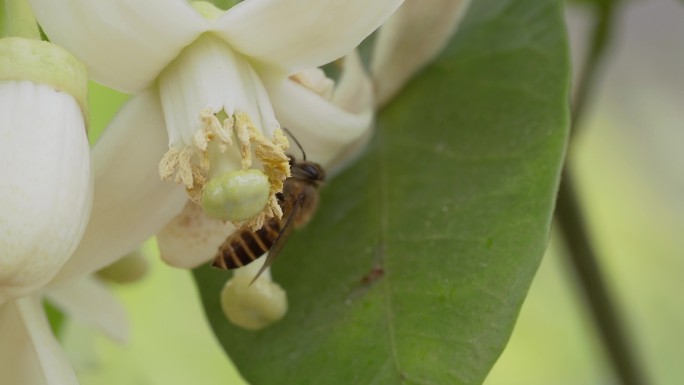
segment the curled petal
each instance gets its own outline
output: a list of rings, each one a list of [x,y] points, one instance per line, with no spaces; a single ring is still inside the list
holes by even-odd
[[[365,135],[372,125],[373,109],[372,86],[362,67],[357,55],[352,53],[344,62],[343,74],[338,85],[330,102],[314,92],[289,79],[268,78],[265,83],[275,110],[282,126],[292,131],[306,152],[307,158],[321,164],[325,169],[334,168],[346,159],[347,150]]]
[[[358,51],[354,50],[350,54],[346,56],[342,62],[342,73],[332,95],[332,103],[346,111],[358,114],[372,108],[374,96],[372,90],[372,83],[365,70]]]
[[[182,212],[166,225],[157,236],[161,257],[169,265],[180,268],[192,269],[214,258],[220,246],[227,237],[235,231],[235,227],[229,223],[224,224],[218,220],[207,217],[199,206],[189,201]]]
[[[178,56],[182,49],[196,39],[208,27],[208,21],[203,18],[184,0],[159,1],[117,0],[66,0],[62,1],[46,0],[31,0],[37,19],[51,41],[64,47],[87,65],[90,74],[96,81],[124,92],[133,93],[146,88],[173,59]]]
[[[212,25],[212,29],[238,51],[259,61],[275,64],[294,71],[319,66],[339,58],[352,51],[359,43],[376,29],[393,13],[403,0],[330,0],[326,1],[294,0],[287,1],[275,0],[248,0],[240,3],[229,10]]]
[[[85,276],[61,286],[51,289],[45,293],[51,303],[76,320],[98,329],[106,334],[111,338],[119,342],[125,342],[128,338],[129,330],[125,307],[109,292],[105,285],[92,276]]]
[[[56,91],[50,87],[26,81],[1,81],[0,89],[0,301],[27,295],[49,282],[65,263],[78,244],[87,224],[92,201],[92,186],[89,149],[81,110],[75,99],[67,93]]]
[[[82,241],[72,257],[55,278],[55,283],[93,272],[113,262],[134,250],[147,239],[155,234],[169,221],[181,211],[187,199],[184,189],[173,183],[161,181],[158,172],[158,163],[168,148],[164,122],[156,92],[148,91],[133,98],[121,109],[93,150],[93,160],[95,172],[95,196],[91,218]]]
[[[78,380],[64,352],[52,333],[38,296],[30,296],[0,305],[0,369],[3,384],[60,385],[78,385]]]
[[[437,56],[446,45],[456,30],[471,0],[439,0],[433,1],[427,6],[424,1],[416,0],[407,0],[379,31],[376,43],[371,66],[376,85],[376,98],[378,105],[383,105],[400,90],[407,81],[419,70]]]

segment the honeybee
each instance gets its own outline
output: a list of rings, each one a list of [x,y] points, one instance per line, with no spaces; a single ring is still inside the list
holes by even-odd
[[[283,213],[282,218],[271,218],[260,230],[252,231],[247,228],[240,229],[233,233],[220,245],[212,266],[226,270],[235,269],[249,264],[267,252],[269,253],[265,262],[252,281],[253,283],[267,268],[272,265],[288,239],[293,229],[302,227],[309,222],[317,209],[319,198],[318,190],[325,178],[325,172],[319,164],[306,160],[306,155],[302,149],[303,160],[298,160],[288,154],[291,176],[285,179],[283,191],[276,196]],[[301,146],[295,138],[295,140],[301,151]]]

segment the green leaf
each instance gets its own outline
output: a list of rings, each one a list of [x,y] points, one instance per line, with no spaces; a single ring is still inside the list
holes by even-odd
[[[208,2],[213,4],[218,8],[223,10],[227,10],[231,8],[243,0],[209,0]]]
[[[57,308],[47,301],[43,301],[44,310],[47,318],[51,327],[53,334],[59,338],[63,329],[66,319],[65,315],[61,310]]]
[[[356,164],[330,182],[322,191],[322,206],[310,226],[292,236],[274,268],[274,278],[287,290],[290,308],[286,317],[278,324],[259,332],[244,331],[231,325],[221,313],[218,297],[227,275],[204,266],[195,272],[209,319],[218,338],[246,379],[253,385],[360,384],[480,384],[504,348],[548,240],[552,212],[567,135],[569,73],[566,37],[560,1],[529,0],[475,0],[460,30],[443,54],[419,75],[392,104],[380,113],[376,136],[366,154]]]

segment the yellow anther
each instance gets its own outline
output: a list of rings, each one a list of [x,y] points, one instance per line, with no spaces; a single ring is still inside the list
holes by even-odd
[[[274,129],[272,138],[266,138],[245,112],[236,112],[229,117],[223,110],[215,113],[207,108],[200,113],[199,119],[202,124],[193,137],[192,144],[181,148],[171,147],[161,160],[159,167],[159,172],[162,179],[184,184],[191,200],[196,203],[203,202],[203,195],[210,176],[214,178],[218,174],[238,170],[217,166],[211,166],[209,162],[209,154],[213,145],[214,153],[225,153],[233,143],[233,135],[236,140],[240,155],[240,169],[249,170],[253,164],[253,156],[259,161],[268,180],[268,194],[261,205],[261,210],[247,218],[243,215],[233,215],[222,212],[218,217],[232,221],[237,226],[248,226],[255,230],[261,228],[265,221],[273,217],[282,217],[282,211],[275,195],[283,190],[283,181],[290,176],[289,160],[283,151],[289,147],[288,140],[279,128]],[[231,201],[226,205],[240,207],[239,203]],[[213,202],[212,207],[221,206],[221,202]],[[231,194],[232,200],[241,194]]]

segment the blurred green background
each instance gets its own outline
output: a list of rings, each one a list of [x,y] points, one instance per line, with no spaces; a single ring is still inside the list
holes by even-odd
[[[684,113],[680,107],[684,97],[684,78],[680,75],[684,64],[684,7],[674,0],[633,1],[620,16],[615,47],[599,84],[582,133],[573,145],[570,154],[593,237],[611,288],[654,384],[684,384],[684,366],[680,365],[680,357],[684,357],[684,306],[679,293],[684,270],[684,177],[680,147],[684,142]],[[151,240],[144,249],[151,266],[149,274],[140,282],[112,287],[129,312],[131,325],[130,343],[119,345],[72,320],[67,321],[61,339],[73,361],[83,385],[126,384],[138,385],[213,384],[244,384],[215,340],[203,314],[190,272],[169,268],[159,261],[155,244]],[[609,384],[616,383],[581,296],[575,286],[575,278],[554,235],[547,253],[533,284],[510,343],[487,380],[486,385]],[[94,139],[127,97],[92,84],[90,97],[92,110],[99,113],[91,117],[91,132]],[[588,25],[584,8],[573,8],[567,13],[576,63],[581,60]]]

